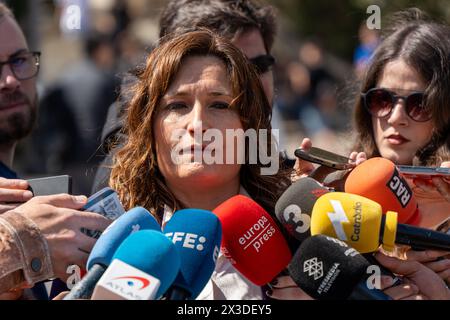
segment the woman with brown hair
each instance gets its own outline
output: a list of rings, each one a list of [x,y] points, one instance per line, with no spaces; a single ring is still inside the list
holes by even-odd
[[[450,86],[450,28],[446,25],[436,23],[430,20],[420,10],[408,10],[393,16],[398,18],[390,33],[382,42],[364,76],[361,87],[361,95],[356,100],[354,115],[355,130],[357,139],[353,150],[363,151],[368,158],[380,156],[402,165],[441,166],[450,166]],[[439,208],[433,207],[435,212],[424,215],[423,226],[434,227],[450,216],[450,182],[440,178],[433,178],[433,185],[429,185],[419,180],[415,182],[415,193],[420,197],[424,191],[429,198],[430,187],[436,189],[432,198],[441,201],[447,207]]]
[[[382,157],[390,160],[399,165],[433,166],[450,167],[450,27],[433,21],[423,12],[417,9],[410,9],[393,14],[388,31],[373,57],[362,80],[360,94],[357,98],[354,110],[354,124],[356,136],[356,142],[353,150],[363,151],[367,158]],[[432,181],[417,179],[409,181],[419,205],[421,216],[420,226],[434,229],[450,218],[450,181],[443,178],[433,178]],[[450,259],[434,260],[438,257],[444,256],[445,252],[437,252],[427,251],[423,252],[407,251],[406,256],[410,259],[425,263],[445,280],[450,282]]]
[[[257,154],[271,150],[272,159],[278,160],[278,153],[274,151],[270,125],[271,109],[257,74],[240,51],[224,39],[208,31],[195,31],[164,40],[147,58],[145,69],[140,73],[138,82],[133,89],[134,95],[128,107],[125,129],[128,140],[115,157],[110,182],[111,187],[115,189],[126,209],[138,206],[144,206],[163,224],[174,211],[183,208],[197,208],[210,210],[234,195],[243,194],[250,196],[269,212],[273,212],[274,205],[280,194],[290,184],[289,175],[280,170],[272,175],[263,175],[265,165],[259,160],[252,163],[250,148],[257,148]],[[236,282],[232,290],[221,287],[212,294],[200,295],[204,298],[225,299],[262,299],[261,289],[240,276],[227,261],[221,271],[231,276]],[[226,138],[228,131],[268,131],[268,140],[244,145],[244,161],[239,163],[236,155],[243,146],[236,143],[236,139],[224,139],[225,143],[211,150],[210,145],[205,145],[205,136],[212,131]],[[207,161],[203,158],[208,152],[216,161]],[[229,154],[235,155],[230,160]]]
[[[354,128],[352,132],[356,139],[350,158],[358,164],[369,158],[382,157],[400,165],[441,166],[450,168],[450,27],[433,21],[423,12],[418,9],[408,9],[394,14],[386,28],[381,42],[362,77],[354,108]],[[434,229],[450,218],[450,181],[442,178],[433,178],[431,182],[417,179],[410,182],[419,205],[421,216],[420,226]],[[449,253],[434,251],[415,251],[409,250],[403,258],[420,262],[431,269],[449,284],[450,280],[450,259],[443,258]],[[324,182],[342,188],[345,173],[328,176]],[[388,291],[395,299],[406,295],[415,296],[410,289],[402,292],[402,288],[398,287]],[[311,171],[311,164],[302,161],[297,167],[298,174]],[[312,144],[308,138],[301,143],[304,149],[310,148]]]

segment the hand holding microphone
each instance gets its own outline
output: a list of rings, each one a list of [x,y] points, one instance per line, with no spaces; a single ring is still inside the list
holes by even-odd
[[[68,295],[63,300],[84,299],[90,298],[96,284],[111,262],[112,258],[120,244],[132,233],[141,230],[160,230],[160,226],[152,215],[145,209],[141,207],[137,207],[130,210],[121,216],[110,225],[102,234],[95,244],[89,256],[87,263],[87,268],[88,272],[81,281],[76,284]]]
[[[417,186],[423,190],[427,192],[431,192],[435,191],[439,192],[442,197],[447,201],[450,202],[450,178],[448,174],[442,176],[438,175],[434,176],[428,175],[421,176],[421,175],[414,176],[413,182]],[[446,161],[441,163],[440,168],[450,168],[450,161]]]
[[[279,276],[269,284],[270,288],[269,292],[266,292],[267,296],[273,299],[280,300],[315,300],[301,289],[288,274],[285,276]]]
[[[434,272],[419,262],[402,260],[392,257],[387,256],[381,253],[377,253],[375,257],[381,265],[391,270],[395,273],[403,276],[404,283],[399,285],[388,288],[384,292],[396,300],[422,300],[426,299],[435,300],[450,300],[450,291],[446,286],[443,280]]]
[[[433,271],[450,286],[450,253],[446,251],[442,251],[430,250],[420,251],[408,250],[405,254],[406,260],[411,261],[416,261],[421,263]]]

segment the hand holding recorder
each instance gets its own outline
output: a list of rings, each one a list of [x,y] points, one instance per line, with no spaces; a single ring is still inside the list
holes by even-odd
[[[398,166],[399,171],[405,176],[409,178],[413,179],[414,184],[423,190],[427,192],[431,192],[436,191],[440,193],[449,203],[450,201],[450,161],[442,163],[440,167],[425,167],[403,166]]]

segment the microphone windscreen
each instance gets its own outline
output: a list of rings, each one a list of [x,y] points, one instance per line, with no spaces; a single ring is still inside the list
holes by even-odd
[[[188,291],[191,295],[188,299],[195,299],[200,293],[206,285],[214,270],[220,249],[220,245],[222,237],[222,228],[219,219],[210,211],[198,209],[183,209],[176,212],[164,227],[164,234],[171,239],[178,251],[181,261],[180,272],[173,285],[183,288]]]
[[[380,242],[380,234],[382,222],[382,217],[381,206],[377,203],[364,197],[352,194],[337,192],[330,192],[320,197],[314,205],[311,220],[311,235],[315,235],[320,234],[329,236],[345,242],[360,252],[364,253],[373,252],[379,248]]]
[[[309,177],[305,177],[292,184],[280,197],[275,206],[275,213],[278,220],[290,236],[298,240],[297,242],[297,246],[310,235],[310,227],[312,210],[317,199],[324,194],[329,192],[329,190],[321,185],[315,180]]]
[[[358,253],[355,249],[351,248],[341,241],[324,235],[315,235],[305,240],[298,249],[288,267],[290,275],[296,284],[309,295],[315,299],[324,300],[340,300],[347,299],[359,282],[367,276],[367,269],[370,265],[367,260]]]
[[[380,157],[376,157],[365,161],[352,170],[345,183],[345,192],[363,196],[379,203],[382,207],[382,212],[393,211],[398,213],[398,219],[399,223],[404,223],[413,224],[418,218],[418,205],[410,187],[402,175],[401,175],[392,161]]]
[[[257,285],[263,285],[269,282],[281,272],[288,264],[292,256],[287,243],[272,217],[258,204],[250,198],[241,195],[237,195],[227,200],[212,211],[219,217],[222,224],[223,233],[222,246],[222,250],[224,254],[231,262],[236,269],[249,280]]]
[[[134,233],[127,237],[117,249],[112,259],[117,259],[142,271],[156,278],[160,281],[160,286],[156,295],[157,298],[163,295],[168,289],[175,279],[180,269],[180,258],[177,250],[171,241],[160,232],[153,230],[143,230]]]
[[[160,230],[160,226],[154,217],[143,207],[135,207],[119,217],[118,219],[111,223],[108,227],[102,234],[95,244],[88,258],[87,267],[88,271],[94,264],[99,264],[104,266],[108,266],[114,253],[121,243],[133,232],[140,230]]]

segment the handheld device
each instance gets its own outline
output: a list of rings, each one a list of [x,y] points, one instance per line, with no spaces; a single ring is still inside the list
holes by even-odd
[[[443,177],[450,178],[450,168],[440,167],[433,167],[415,166],[397,165],[397,168],[402,175],[408,178],[413,178],[430,179],[433,177]]]
[[[72,177],[68,175],[59,175],[61,176],[40,177],[42,178],[29,179],[27,180],[29,184],[29,189],[33,194],[35,196],[40,196],[58,194],[63,193],[72,194]]]
[[[84,211],[88,211],[98,213],[104,216],[109,219],[114,220],[121,216],[125,211],[120,201],[116,192],[112,189],[108,187],[105,187],[94,194],[88,198],[86,205],[81,209]],[[87,235],[96,239],[98,239],[102,232],[98,230],[93,231],[88,229],[82,228],[81,231]]]
[[[296,157],[310,162],[315,163],[329,167],[339,170],[344,170],[349,169],[355,167],[355,164],[351,163],[349,158],[315,147],[311,147],[309,151],[301,149],[296,149],[294,153]]]

